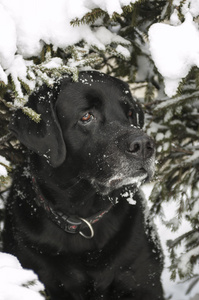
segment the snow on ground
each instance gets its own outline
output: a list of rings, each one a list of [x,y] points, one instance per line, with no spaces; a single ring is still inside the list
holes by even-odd
[[[41,296],[39,292],[44,290],[44,286],[39,282],[37,276],[30,270],[24,270],[16,258],[10,254],[0,253],[0,300],[44,300],[44,296]]]
[[[178,237],[182,234],[190,230],[191,228],[189,223],[184,219],[179,229],[175,232],[173,232],[164,225],[162,223],[158,216],[154,221],[155,225],[156,225],[165,257],[165,261],[164,270],[162,276],[162,281],[166,296],[172,296],[171,300],[199,300],[199,282],[187,296],[186,292],[189,286],[190,282],[184,283],[178,279],[175,281],[170,281],[170,276],[169,267],[170,263],[168,250],[166,244],[167,240],[172,240]],[[165,203],[163,207],[164,207],[164,211],[165,215],[169,220],[173,216],[176,209],[176,202],[170,203]],[[153,186],[152,184],[145,184],[142,188],[147,199],[147,201],[149,197]],[[183,251],[183,249],[179,247],[178,251]],[[152,204],[148,201],[149,208]],[[199,266],[198,269],[199,272]]]
[[[199,0],[186,0],[182,6],[185,19],[182,25],[178,18],[177,10],[175,10],[170,19],[170,24],[157,23],[152,25],[149,30],[149,38],[151,55],[158,70],[164,78],[165,88],[166,94],[170,97],[176,94],[178,86],[182,78],[186,77],[193,66],[199,67],[199,30],[198,25],[193,18],[199,14]],[[179,5],[181,1],[175,0],[173,4]]]

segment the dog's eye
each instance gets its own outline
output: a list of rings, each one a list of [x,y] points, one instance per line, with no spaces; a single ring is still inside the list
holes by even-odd
[[[81,119],[82,122],[85,123],[90,122],[94,117],[91,113],[87,112]]]
[[[127,114],[130,124],[132,124],[136,126],[137,121],[136,123],[136,117],[134,112],[132,109],[128,111],[128,116]]]
[[[134,117],[133,111],[131,110],[129,110],[128,113],[128,117],[131,122],[133,121]]]
[[[129,110],[128,115],[128,117],[132,118],[133,117],[133,113],[132,110]]]

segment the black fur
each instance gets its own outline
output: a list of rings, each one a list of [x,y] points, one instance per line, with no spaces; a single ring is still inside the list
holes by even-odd
[[[63,79],[52,88],[43,87],[31,95],[28,105],[40,114],[42,119],[38,124],[32,121],[20,110],[15,113],[9,128],[28,149],[26,163],[16,171],[7,204],[4,235],[4,250],[17,256],[23,267],[33,269],[45,285],[47,291],[52,300],[71,299],[79,300],[118,299],[153,300],[164,299],[160,279],[162,267],[160,248],[152,238],[154,232],[144,214],[145,207],[136,183],[150,179],[153,174],[154,164],[154,143],[141,129],[144,122],[142,109],[132,97],[127,84],[117,79],[98,72],[80,72],[79,82],[72,82],[70,78]],[[36,179],[39,190],[54,210],[72,216],[87,218],[106,208],[113,202],[113,207],[97,222],[93,224],[94,236],[91,240],[77,234],[67,233],[51,220],[44,208],[37,205],[36,201],[38,197],[32,182],[32,175]],[[136,205],[129,204],[126,199],[133,195]],[[89,230],[84,229],[84,234],[89,235]]]

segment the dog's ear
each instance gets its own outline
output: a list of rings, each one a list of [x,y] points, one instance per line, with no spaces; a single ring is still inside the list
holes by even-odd
[[[61,165],[64,161],[66,157],[66,147],[64,142],[61,128],[55,112],[54,108],[60,89],[60,84],[56,84],[53,88],[50,88],[45,85],[40,88],[39,91],[35,92],[30,96],[28,101],[27,106],[33,109],[37,113],[41,115],[41,119],[39,124],[32,120],[20,109],[15,112],[12,117],[9,125],[9,129],[13,132],[20,142],[26,146],[29,149],[41,156],[45,156],[50,165],[57,167]]]

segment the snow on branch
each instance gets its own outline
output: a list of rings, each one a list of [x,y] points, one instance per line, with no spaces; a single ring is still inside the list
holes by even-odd
[[[166,94],[170,97],[174,96],[177,93],[178,87],[183,78],[187,76],[191,69],[191,68],[195,66],[199,69],[199,28],[197,23],[194,18],[199,15],[199,1],[189,0],[185,1],[175,0],[173,4],[176,7],[173,12],[170,18],[170,24],[162,23],[156,23],[151,26],[149,30],[150,51],[155,64],[158,70],[164,79],[165,89]]]
[[[15,101],[14,105],[16,108],[21,107],[27,102],[28,96],[35,88],[44,82],[49,85],[52,85],[55,78],[60,76],[64,73],[72,74],[74,80],[78,79],[78,69],[87,66],[94,67],[102,62],[102,53],[106,53],[127,59],[131,56],[127,48],[131,43],[104,26],[101,18],[105,13],[110,19],[113,14],[122,14],[124,10],[132,9],[130,4],[137,1],[123,0],[109,1],[105,0],[101,1],[85,0],[68,1],[62,0],[55,3],[53,0],[45,0],[39,1],[31,0],[27,1],[23,0],[0,0],[0,80],[1,84],[7,85],[10,80],[15,96]],[[95,19],[96,23],[91,28],[89,19],[85,16]],[[79,20],[83,20],[76,26],[71,25],[74,19]]]

